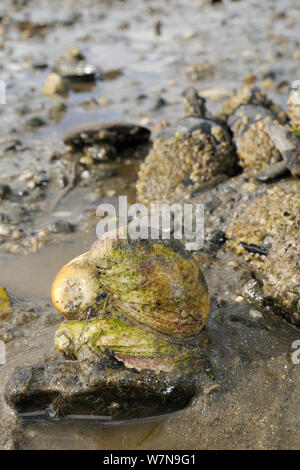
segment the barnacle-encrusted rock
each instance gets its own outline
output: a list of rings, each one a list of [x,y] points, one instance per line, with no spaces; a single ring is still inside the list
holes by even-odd
[[[206,108],[206,99],[198,94],[197,90],[193,87],[188,87],[184,92],[184,104],[185,110],[188,115],[193,115],[205,117],[212,117],[211,115]]]
[[[212,119],[195,116],[190,116],[179,120],[171,131],[167,131],[154,140],[153,147],[140,168],[137,184],[137,197],[139,201],[148,204],[152,202],[173,202],[181,199],[185,196],[191,194],[198,186],[211,180],[219,174],[227,174],[232,172],[236,162],[235,153],[227,127]]]
[[[300,325],[300,223],[299,218],[290,228],[288,236],[282,236],[275,240],[271,247],[263,267],[263,275],[264,279],[263,288],[263,292],[266,297],[273,300],[275,308],[277,307],[284,312],[288,312],[290,320],[295,324]]]
[[[270,109],[257,105],[248,104],[250,105],[242,105],[236,109],[234,113],[228,118],[228,123],[233,133],[240,164],[243,168],[250,170],[260,170],[263,168],[282,160],[281,154],[270,137],[266,125],[265,120],[269,120],[275,123],[279,124],[278,118]]]
[[[251,204],[242,214],[238,215],[227,233],[229,239],[228,246],[242,256],[245,261],[249,262],[263,281],[263,291],[266,297],[277,311],[283,314],[293,323],[300,324],[300,274],[299,255],[300,239],[299,235],[300,223],[300,186],[298,181],[289,181],[284,184],[276,186],[270,189],[262,196]]]
[[[295,131],[299,132],[300,134],[300,88],[296,87],[295,89],[292,89],[289,95],[288,102],[288,116],[291,122],[291,124]]]
[[[269,120],[265,120],[265,124],[268,132],[271,139],[283,158],[286,168],[290,171],[292,175],[297,177],[300,176],[300,139],[293,130],[286,126],[281,125],[277,124],[273,121]]]
[[[286,114],[279,106],[275,104],[263,93],[262,93],[260,89],[254,86],[245,86],[241,88],[234,91],[224,104],[220,114],[220,118],[227,120],[228,118],[239,106],[244,105],[252,104],[253,105],[258,105],[268,109],[277,116],[279,120],[284,122],[286,119]]]

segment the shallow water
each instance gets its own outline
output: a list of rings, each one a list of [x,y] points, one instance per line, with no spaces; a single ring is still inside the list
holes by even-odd
[[[286,95],[277,92],[276,84],[285,81],[289,83],[298,77],[298,63],[290,59],[299,46],[300,4],[295,0],[267,1],[261,2],[253,0],[234,2],[228,0],[217,6],[201,6],[201,2],[189,0],[148,2],[137,0],[122,2],[100,2],[85,0],[80,10],[76,1],[66,1],[62,9],[60,1],[31,1],[25,8],[13,9],[6,0],[1,3],[1,15],[7,15],[9,27],[3,42],[5,46],[0,52],[0,78],[7,82],[7,106],[0,108],[1,136],[13,135],[37,149],[38,156],[32,151],[13,154],[3,154],[0,158],[0,183],[5,175],[12,176],[12,185],[24,171],[35,169],[51,170],[49,154],[60,145],[63,132],[73,126],[84,122],[114,120],[143,123],[152,128],[163,120],[172,122],[183,113],[182,94],[186,86],[193,85],[202,92],[217,89],[225,91],[240,86],[242,77],[251,72],[256,74],[260,85],[267,72],[276,72],[276,81],[266,90],[276,102],[285,106]],[[103,196],[90,200],[88,194],[96,187],[81,186],[74,189],[60,203],[54,214],[46,212],[57,191],[55,183],[46,195],[45,208],[32,215],[31,225],[33,233],[52,219],[59,218],[78,223],[78,229],[72,234],[63,234],[35,253],[22,254],[0,253],[0,283],[13,294],[27,300],[48,301],[52,281],[59,268],[73,257],[87,250],[95,239],[95,220],[90,220],[86,229],[80,224],[87,209],[93,212]],[[163,448],[179,448],[178,436],[169,430],[176,425],[177,416],[146,422],[136,422],[108,427],[102,423],[68,420],[57,423],[45,421],[26,422],[22,449],[50,448],[129,449],[156,446]],[[69,92],[67,112],[58,124],[47,120],[47,124],[34,133],[24,130],[24,120],[31,115],[41,115],[57,101],[42,96],[41,88],[57,57],[75,44],[86,55],[87,61],[106,71],[110,69],[121,69],[123,73],[116,80],[97,81],[90,91]],[[138,165],[134,163],[126,167],[117,164],[117,177],[108,178],[102,183],[103,191],[112,190],[119,194],[127,194],[134,201],[134,181]],[[15,26],[16,21],[26,18],[35,21],[45,20],[51,25],[44,39],[36,37],[24,39]],[[192,83],[186,73],[186,66],[205,62],[211,63],[214,68],[213,76]],[[192,446],[210,446],[199,431],[198,441],[192,438],[188,422],[183,420],[182,445],[189,449],[189,437]],[[109,104],[103,107],[83,105],[86,100],[100,97],[108,98]],[[44,70],[32,70],[31,61],[46,61],[49,67]],[[82,16],[71,26],[62,25],[63,20],[73,17],[78,12]],[[159,19],[163,25],[160,37],[154,34],[154,25]],[[168,104],[156,110],[157,97],[163,97]],[[144,438],[160,420],[165,421],[165,427],[158,426],[143,443]],[[214,111],[220,108],[222,101],[211,101],[208,106]],[[20,114],[21,106],[28,106],[29,112],[24,116]],[[236,293],[233,287],[228,286],[228,297],[233,297]],[[197,413],[201,426],[201,408]],[[275,15],[284,11],[285,16]],[[18,357],[22,364],[22,353]]]

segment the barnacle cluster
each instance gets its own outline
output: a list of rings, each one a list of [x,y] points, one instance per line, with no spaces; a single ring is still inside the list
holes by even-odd
[[[270,110],[273,114],[277,115],[280,121],[284,122],[286,119],[286,114],[279,106],[274,103],[263,93],[261,91],[258,87],[252,86],[244,86],[234,91],[231,95],[225,102],[221,111],[219,117],[225,120],[240,106],[249,104],[261,106]]]
[[[176,132],[168,138],[159,137],[154,140],[153,147],[140,168],[137,184],[137,197],[139,201],[148,204],[155,201],[164,202],[174,202],[190,194],[198,185],[209,181],[218,174],[225,174],[231,171],[235,163],[235,154],[229,137],[225,129],[215,121],[194,117],[195,120],[199,119],[199,126],[195,125],[191,132]],[[207,129],[203,129],[202,122],[208,122]]]

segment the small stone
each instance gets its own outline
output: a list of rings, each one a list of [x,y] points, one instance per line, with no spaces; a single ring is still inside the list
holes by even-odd
[[[215,231],[210,239],[211,242],[215,244],[220,246],[221,245],[226,242],[227,238],[226,237],[225,232],[221,231]]]
[[[116,194],[116,190],[109,190],[106,192],[106,196],[110,198],[115,196]]]
[[[58,233],[70,233],[74,231],[74,227],[73,224],[63,220],[58,220],[54,222],[50,224],[49,224],[47,228],[49,232]]]
[[[23,234],[24,233],[20,230],[14,230],[11,235],[11,237],[13,240],[17,240],[21,238],[22,238]]]
[[[49,234],[50,233],[45,230],[40,230],[37,235],[39,236],[37,237],[45,238],[49,235]]]
[[[34,116],[26,121],[26,126],[32,128],[37,128],[42,127],[47,124],[45,120],[42,117],[38,116]]]
[[[240,296],[238,296],[234,299],[235,301],[236,302],[240,303],[244,301],[244,298],[243,297],[239,295]]]
[[[30,181],[29,181],[27,185],[27,188],[31,190],[35,188],[36,186],[36,184],[34,180]]]
[[[6,196],[10,191],[10,187],[9,186],[4,184],[0,184],[0,200],[5,198]]]
[[[80,163],[83,165],[88,166],[92,166],[94,163],[94,161],[91,155],[86,155],[80,158]]]
[[[45,95],[49,95],[62,94],[66,93],[67,89],[66,83],[61,76],[55,73],[51,73],[47,78],[43,88],[41,92]]]
[[[110,100],[108,98],[104,97],[100,97],[97,99],[97,103],[101,106],[103,106],[103,107],[108,105],[110,102]]]
[[[268,80],[263,80],[261,84],[263,88],[270,88],[273,84],[274,83],[273,80],[267,79]]]
[[[257,78],[255,74],[254,73],[251,73],[247,74],[247,75],[243,77],[243,83],[247,85],[251,85],[255,82]]]
[[[144,118],[140,121],[140,125],[142,126],[146,126],[150,124],[150,118],[146,117]]]
[[[15,244],[16,245],[12,245],[10,249],[10,253],[15,254],[19,253],[21,250],[20,246]]]
[[[233,261],[229,261],[228,264],[228,266],[234,269],[238,268],[238,266],[239,266],[237,262]]]
[[[80,60],[84,60],[85,58],[81,51],[76,47],[73,46],[70,50],[69,53],[70,57],[73,59],[80,61]]]
[[[247,183],[245,183],[242,187],[243,190],[249,192],[255,192],[257,189],[257,185],[253,183],[249,182]]]
[[[0,236],[8,236],[10,234],[10,230],[9,226],[8,226],[4,224],[0,224]]]
[[[87,170],[86,170],[81,173],[81,178],[86,180],[90,178],[90,172]]]
[[[257,310],[251,309],[249,312],[250,316],[255,319],[262,318],[262,316],[263,316],[261,312]]]
[[[295,50],[297,51],[294,51],[293,55],[293,59],[296,60],[300,60],[300,50]]]
[[[188,30],[183,33],[183,39],[185,40],[189,40],[195,38],[197,35],[198,34],[194,31]]]

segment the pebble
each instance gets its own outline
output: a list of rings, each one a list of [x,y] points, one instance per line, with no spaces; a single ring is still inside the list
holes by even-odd
[[[106,196],[110,198],[115,196],[116,194],[116,190],[109,190],[106,192]]]
[[[257,185],[253,183],[249,182],[244,184],[243,184],[242,188],[244,191],[255,192],[257,189]]]
[[[47,228],[49,232],[58,233],[70,233],[74,231],[74,226],[70,223],[66,221],[62,220],[58,220],[54,222],[50,224],[49,224]]]
[[[261,312],[257,310],[251,309],[249,312],[250,316],[255,319],[260,318],[264,317],[263,316]]]
[[[242,296],[238,296],[234,299],[236,303],[237,302],[240,303],[244,301],[244,298]]]
[[[183,33],[183,39],[185,40],[189,40],[195,38],[197,35],[198,34],[194,31],[188,30]]]
[[[45,95],[47,95],[64,94],[67,90],[66,82],[63,79],[60,75],[55,73],[51,73],[47,78],[43,88],[41,92]]]
[[[81,175],[81,178],[86,180],[90,178],[90,172],[86,170],[85,170],[81,173],[80,177]]]
[[[10,253],[15,254],[19,253],[21,250],[20,246],[18,245],[12,245],[10,249]]]
[[[244,84],[249,85],[250,85],[254,84],[257,78],[255,74],[254,73],[251,73],[247,74],[247,75],[243,77],[243,80],[242,78]]]
[[[296,50],[293,54],[293,59],[295,60],[299,60],[300,58],[300,50]]]
[[[17,240],[21,238],[22,238],[23,234],[24,233],[20,230],[13,230],[13,233],[12,231],[11,236],[13,240]]]
[[[0,236],[8,236],[10,233],[10,229],[7,225],[3,224],[0,224]]]

